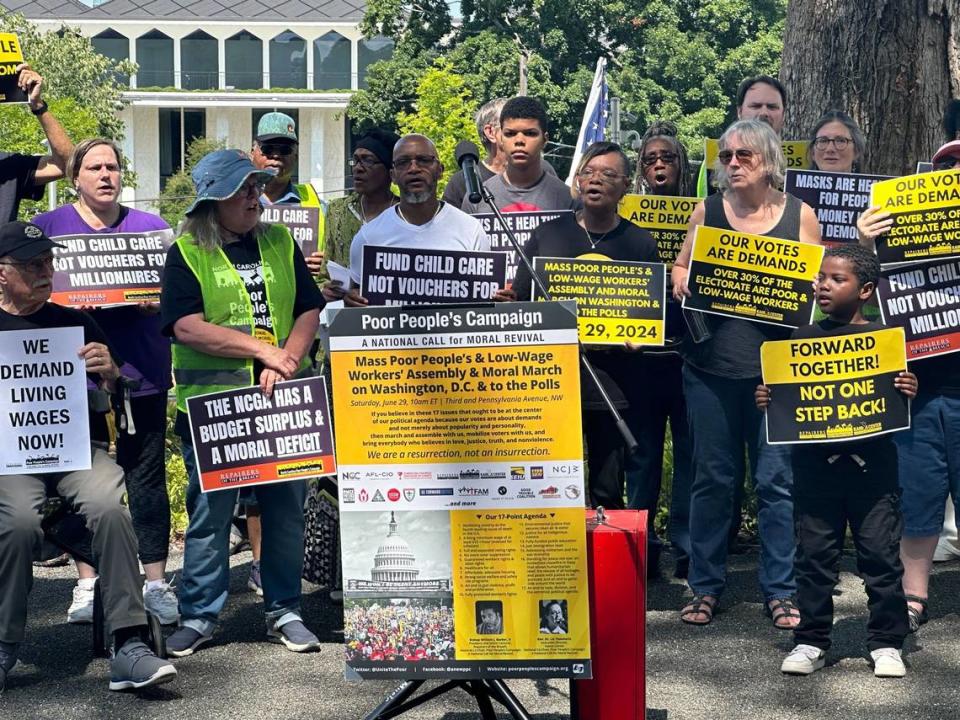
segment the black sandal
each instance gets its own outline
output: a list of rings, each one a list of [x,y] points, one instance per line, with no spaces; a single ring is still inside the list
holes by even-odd
[[[784,619],[795,618],[800,619],[800,613],[792,597],[772,599],[764,603],[764,610],[766,617],[771,618],[774,628],[781,630],[793,630],[796,626],[789,624],[780,624]]]
[[[910,595],[906,595],[909,630],[910,633],[915,633],[923,624],[927,623],[929,619],[928,610],[928,599]],[[920,605],[920,611],[910,605],[910,602]]]
[[[719,608],[719,598],[711,595],[705,595],[695,594],[691,600],[683,606],[680,612],[680,617],[681,621],[688,624],[701,626],[709,624],[713,619]],[[687,618],[700,614],[707,616],[705,620],[692,620]]]

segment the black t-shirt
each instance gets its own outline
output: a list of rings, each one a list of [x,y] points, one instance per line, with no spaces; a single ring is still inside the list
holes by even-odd
[[[64,307],[48,302],[35,313],[25,316],[10,314],[0,308],[0,331],[29,330],[51,328],[80,327],[84,328],[84,343],[98,342],[108,346],[117,366],[122,365],[122,361],[116,354],[111,346],[105,333],[89,314],[72,308]],[[91,408],[89,415],[90,436],[92,441],[109,443],[109,434],[106,421],[106,413],[95,412]],[[87,374],[88,384],[99,385],[101,379],[99,375]]]
[[[924,359],[914,360],[909,363],[909,369],[916,374],[918,381],[918,393],[925,395],[943,395],[953,397],[960,397],[960,356],[956,353],[947,354]]]
[[[463,200],[466,195],[466,184],[463,170],[459,170],[451,176],[444,190],[442,200],[457,208],[461,207]],[[494,175],[495,173],[488,168],[482,163],[477,163],[477,171],[481,184]]]
[[[20,201],[24,199],[37,200],[43,198],[44,186],[35,184],[35,174],[40,162],[41,157],[14,153],[0,152],[0,222],[10,222],[16,220]]]

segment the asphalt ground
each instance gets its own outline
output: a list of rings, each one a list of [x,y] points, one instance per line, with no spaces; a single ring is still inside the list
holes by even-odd
[[[752,551],[731,557],[728,589],[713,625],[700,628],[680,624],[677,613],[688,593],[683,582],[670,579],[651,583],[648,590],[647,720],[829,720],[942,719],[956,716],[960,692],[960,561],[936,566],[931,589],[931,620],[906,646],[908,676],[901,680],[874,679],[865,651],[866,598],[851,557],[846,557],[836,608],[834,643],[825,669],[808,678],[783,677],[778,669],[784,653],[792,647],[790,633],[775,630],[764,616],[756,583],[757,554]],[[174,683],[133,694],[107,691],[108,662],[92,657],[90,626],[69,626],[64,620],[74,581],[71,568],[36,569],[27,640],[0,704],[2,720],[86,718],[128,720],[219,719],[357,719],[365,717],[397,684],[392,681],[347,682],[343,677],[341,608],[329,601],[326,591],[304,585],[303,617],[324,643],[321,653],[298,655],[266,641],[260,601],[245,588],[250,553],[234,556],[230,596],[216,638],[191,657],[174,661],[180,674]],[[557,720],[570,717],[567,681],[511,681],[511,687],[536,720]],[[474,702],[458,690],[417,708],[401,717],[414,719],[465,720],[480,717]],[[598,720],[636,720],[632,718],[605,717]],[[179,557],[172,558],[172,569],[179,567]]]

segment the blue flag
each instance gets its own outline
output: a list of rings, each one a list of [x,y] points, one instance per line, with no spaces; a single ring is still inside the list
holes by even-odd
[[[584,152],[592,143],[604,140],[608,112],[609,108],[608,91],[605,76],[606,59],[601,57],[597,62],[595,73],[579,133],[567,183],[572,186],[576,169]]]

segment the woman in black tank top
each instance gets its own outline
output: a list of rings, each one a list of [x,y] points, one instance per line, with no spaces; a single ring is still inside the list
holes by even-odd
[[[685,346],[684,387],[693,438],[694,477],[691,494],[689,583],[695,598],[681,610],[681,620],[691,624],[709,624],[725,585],[725,563],[736,488],[746,474],[745,455],[749,457],[750,475],[756,487],[761,548],[760,583],[767,613],[778,628],[791,629],[800,619],[791,598],[796,590],[793,574],[794,537],[789,453],[780,446],[767,445],[761,415],[753,403],[753,391],[760,378],[759,348],[764,341],[789,337],[789,329],[740,319],[690,312],[696,322],[691,324],[693,338]],[[786,168],[780,140],[769,126],[754,119],[735,122],[721,137],[716,175],[719,193],[706,199],[693,213],[684,246],[672,270],[674,295],[679,301],[688,296],[687,277],[696,225],[820,244],[820,230],[814,211],[796,198],[778,191]]]

